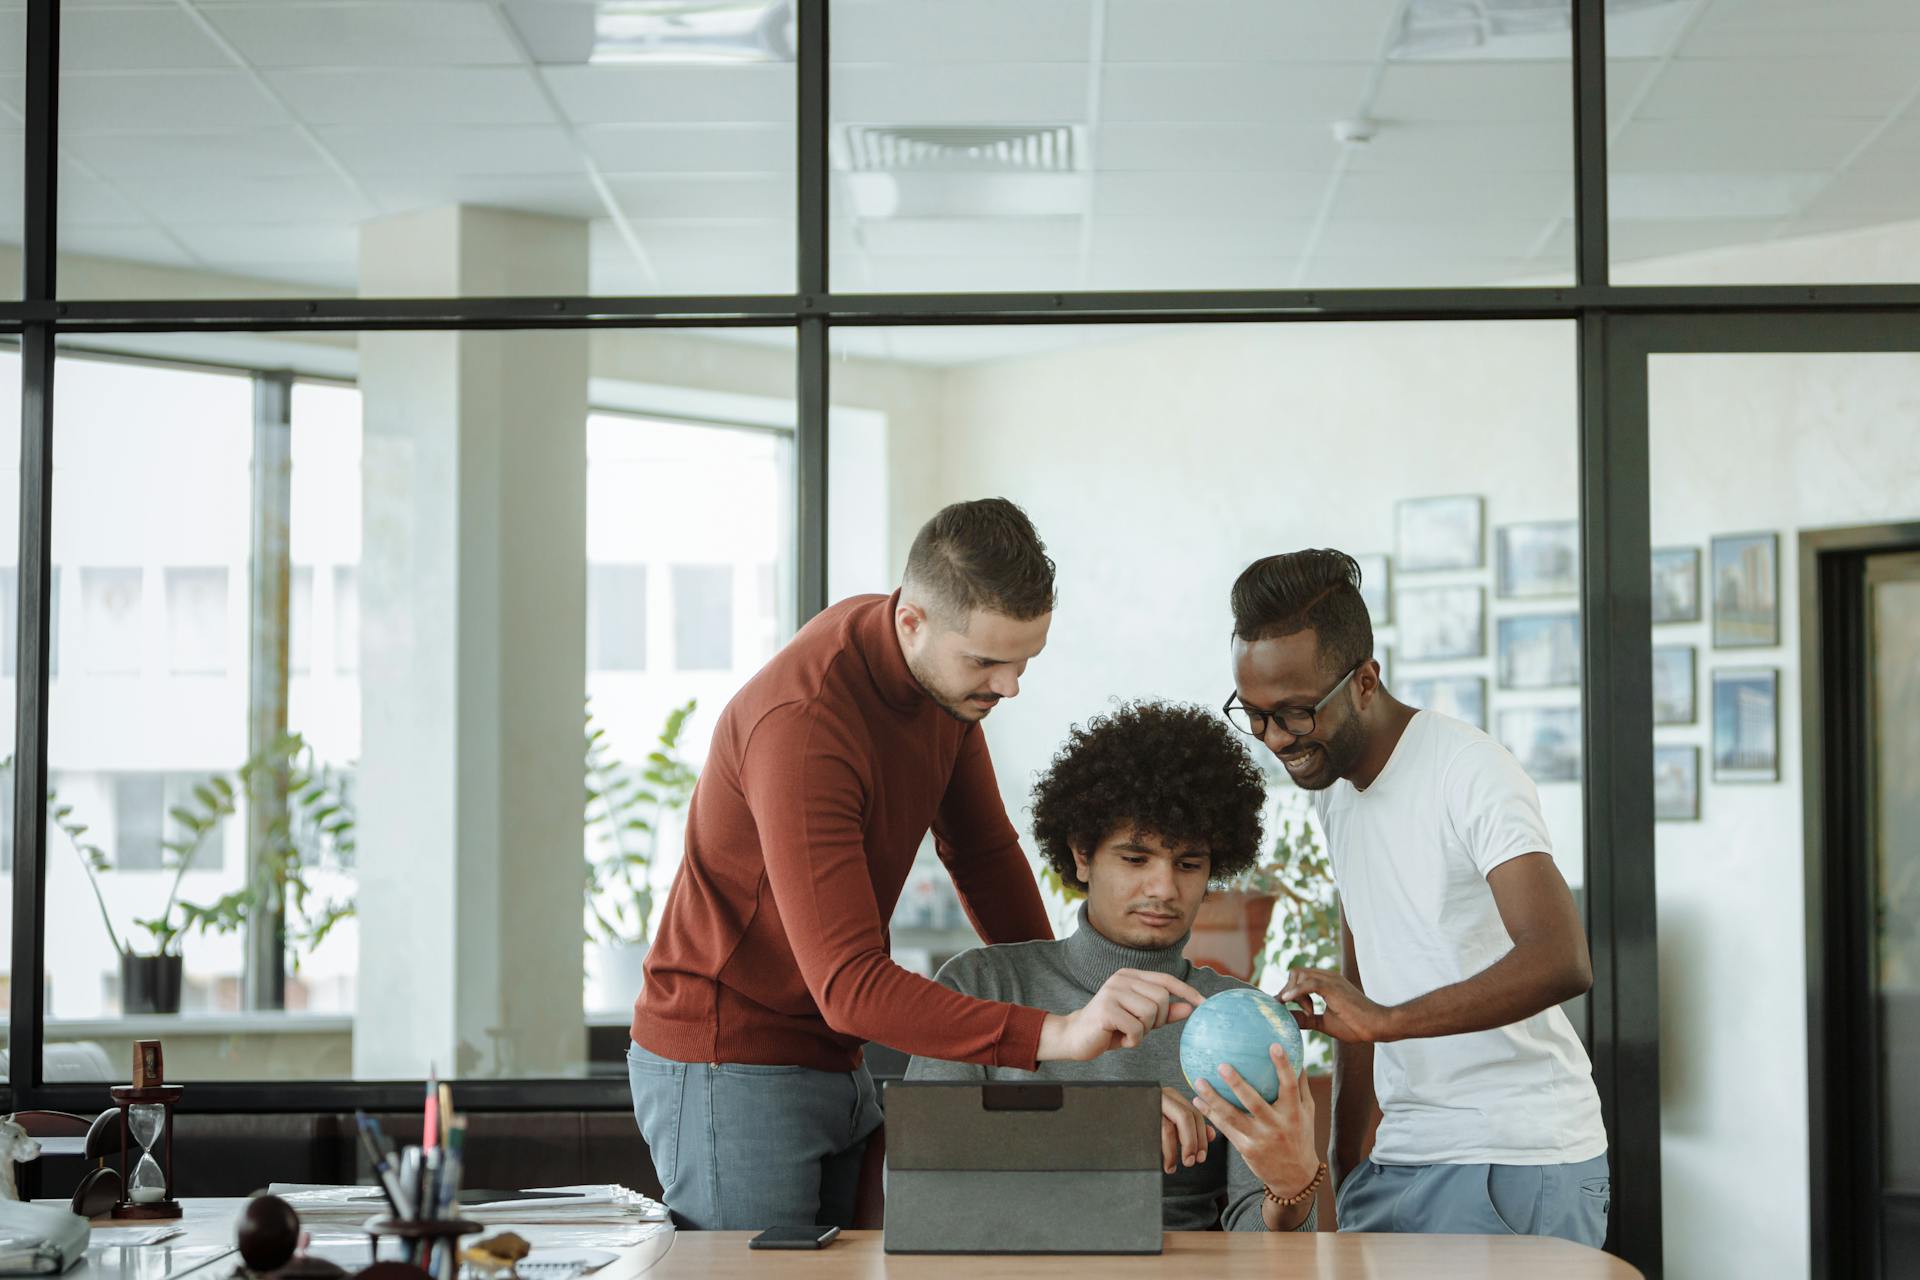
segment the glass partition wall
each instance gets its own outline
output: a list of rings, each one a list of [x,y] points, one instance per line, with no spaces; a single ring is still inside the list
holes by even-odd
[[[825,0],[703,5],[697,23],[596,4],[309,4],[0,3],[0,377],[18,542],[0,561],[7,630],[6,1075],[10,1106],[86,1108],[132,1036],[162,1025],[200,1109],[264,1111],[403,1104],[429,1065],[458,1078],[470,1107],[626,1107],[617,1061],[645,932],[674,867],[677,789],[630,784],[654,751],[691,776],[716,710],[765,657],[830,598],[891,587],[910,532],[940,501],[998,491],[1024,500],[1062,549],[1062,625],[1105,658],[1035,686],[1002,750],[1022,761],[1107,696],[1204,693],[1209,582],[1280,543],[1344,541],[1378,567],[1389,684],[1482,717],[1535,769],[1577,862],[1596,970],[1581,1024],[1606,1109],[1616,1179],[1611,1247],[1653,1276],[1716,1231],[1745,1231],[1699,1161],[1698,1028],[1679,1014],[1714,996],[1684,927],[1708,881],[1679,823],[1733,821],[1767,786],[1766,681],[1796,633],[1725,659],[1707,633],[1724,583],[1737,635],[1770,537],[1782,574],[1805,530],[1777,485],[1746,522],[1710,520],[1660,486],[1729,473],[1684,424],[1648,427],[1649,354],[1633,325],[1659,322],[1738,353],[1742,322],[1798,315],[1806,333],[1913,312],[1917,25],[1893,0],[1581,0],[1558,6],[1065,0],[954,5]],[[1395,543],[1410,503],[1479,515],[1479,560],[1427,565]],[[896,939],[955,946],[939,902],[915,897]],[[1126,557],[1206,569],[1163,585],[1112,578]],[[1909,330],[1871,324],[1826,351],[1903,349]],[[1773,751],[1792,763],[1793,681],[1779,678]],[[1767,1244],[1826,1273],[1820,1231]],[[1809,1126],[1824,1116],[1818,1029],[1809,1041]],[[1805,1162],[1816,1206],[1836,1177],[1815,1141]],[[1692,568],[1701,621],[1665,617]],[[1858,515],[1841,472],[1820,519]]]

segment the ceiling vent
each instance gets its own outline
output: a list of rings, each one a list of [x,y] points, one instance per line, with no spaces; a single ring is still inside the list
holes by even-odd
[[[1080,125],[952,126],[881,126],[851,125],[842,130],[843,168],[858,173],[964,172],[1014,174],[1060,174],[1077,172],[1084,160],[1085,142]]]

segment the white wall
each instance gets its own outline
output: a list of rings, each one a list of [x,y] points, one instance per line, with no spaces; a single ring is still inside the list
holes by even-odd
[[[1656,740],[1702,747],[1701,822],[1662,823],[1657,830],[1661,1036],[1662,1178],[1669,1276],[1805,1276],[1809,1263],[1804,887],[1797,538],[1804,529],[1920,519],[1920,355],[1657,356],[1650,366],[1651,530],[1655,545],[1697,546],[1705,558],[1713,535],[1774,529],[1781,538],[1781,644],[1773,649],[1712,650],[1709,624],[1658,627],[1657,641],[1697,646],[1699,724],[1656,730]],[[1780,671],[1781,781],[1717,785],[1711,781],[1712,670],[1769,666]]]
[[[1060,602],[1047,651],[1031,665],[1021,697],[996,711],[988,730],[1008,811],[1024,824],[1029,786],[1072,724],[1104,710],[1113,698],[1164,697],[1219,706],[1232,687],[1227,662],[1229,585],[1246,564],[1262,554],[1308,546],[1336,546],[1354,553],[1392,551],[1397,499],[1461,493],[1485,495],[1489,527],[1523,520],[1572,519],[1577,509],[1575,358],[1573,326],[1563,323],[1450,325],[1211,326],[1129,342],[1097,330],[1083,349],[959,368],[944,375],[937,472],[941,486],[927,504],[1000,493],[1025,505],[1059,564]],[[1563,868],[1572,883],[1581,883],[1580,784],[1554,783],[1542,787]],[[1395,577],[1397,586],[1466,582],[1488,585],[1489,658],[1420,667],[1421,673],[1492,673],[1492,618],[1541,609],[1491,600],[1491,569]],[[1577,689],[1543,694],[1493,694],[1493,708],[1577,704]],[[1413,665],[1396,661],[1390,681],[1413,674]]]

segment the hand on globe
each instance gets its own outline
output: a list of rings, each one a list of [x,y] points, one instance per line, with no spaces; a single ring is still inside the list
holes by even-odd
[[[1280,1085],[1275,1100],[1270,1103],[1229,1064],[1220,1064],[1217,1071],[1239,1102],[1238,1108],[1215,1091],[1208,1079],[1200,1081],[1194,1104],[1242,1156],[1250,1171],[1279,1196],[1286,1197],[1306,1187],[1318,1171],[1319,1159],[1315,1139],[1315,1109],[1305,1073],[1296,1073],[1283,1046],[1273,1043],[1268,1051]]]
[[[1394,1039],[1390,1025],[1390,1009],[1366,997],[1364,992],[1339,973],[1317,968],[1297,968],[1290,971],[1278,997],[1282,1003],[1297,1002],[1303,1007],[1293,1014],[1300,1028],[1319,1031],[1341,1041],[1370,1043]],[[1316,994],[1323,998],[1324,1010],[1314,1012],[1311,996]]]
[[[1044,1022],[1037,1057],[1041,1060],[1090,1060],[1111,1049],[1137,1047],[1153,1029],[1185,1018],[1206,999],[1196,988],[1168,974],[1124,968],[1114,972],[1085,1006],[1068,1015],[1049,1014]]]

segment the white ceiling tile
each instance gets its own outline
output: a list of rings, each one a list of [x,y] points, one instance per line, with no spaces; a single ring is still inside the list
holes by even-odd
[[[923,65],[858,66],[836,69],[831,81],[832,117],[837,122],[888,124],[1072,123],[1086,120],[1087,68],[1081,64]]]
[[[1616,129],[1636,114],[1637,105],[1643,90],[1650,85],[1661,70],[1661,63],[1650,59],[1634,60],[1609,59],[1607,63],[1607,112],[1609,127]],[[1556,118],[1560,120],[1570,120],[1570,115]]]
[[[1570,64],[1474,62],[1434,64],[1392,63],[1384,73],[1372,115],[1385,122],[1463,121],[1513,123],[1558,120],[1571,136],[1572,86]]]
[[[1085,61],[1091,52],[1092,0],[886,0],[836,0],[831,7],[831,52],[837,76],[843,63],[1034,62]]]
[[[194,260],[163,232],[149,227],[114,227],[65,229],[63,225],[60,244],[62,258],[70,255],[128,260],[148,264],[182,266],[194,265]]]
[[[1198,217],[1172,218],[1095,216],[1091,237],[1091,251],[1097,258],[1130,256],[1178,261],[1193,253],[1247,257],[1294,257],[1303,252],[1313,225],[1312,218],[1244,217]]]
[[[1390,252],[1374,251],[1355,256],[1336,255],[1315,257],[1304,270],[1299,283],[1302,288],[1397,288],[1498,287],[1530,281],[1539,274],[1537,264],[1518,257],[1456,253],[1443,244],[1436,244],[1421,252],[1400,256]]]
[[[1545,226],[1540,219],[1503,217],[1436,217],[1409,210],[1405,216],[1373,218],[1354,217],[1329,219],[1317,247],[1317,256],[1396,259],[1431,257],[1441,262],[1462,259],[1485,259],[1517,255],[1529,247]]]
[[[734,218],[765,219],[778,218],[795,210],[796,202],[795,181],[789,176],[765,175],[627,176],[608,178],[608,184],[626,215],[636,218]]]
[[[1903,27],[1822,25],[1816,21],[1804,26],[1747,26],[1728,24],[1713,25],[1710,21],[1694,29],[1681,45],[1680,55],[1687,58],[1750,59],[1754,58],[1845,57],[1883,52],[1904,47],[1911,50],[1910,56],[1920,62],[1920,24]],[[1807,6],[1808,15],[1830,11],[1837,6]],[[1906,6],[1909,17],[1920,13],[1920,6]]]
[[[206,261],[206,269],[252,281],[263,281],[305,292],[353,294],[357,291],[358,263],[356,257],[328,262],[285,262],[270,260],[253,260],[224,256]]]
[[[370,175],[364,181],[385,214],[393,214],[457,204],[479,205],[555,217],[589,219],[606,215],[606,208],[584,176],[456,175],[452,176]]]
[[[210,262],[226,260],[254,262],[346,264],[351,271],[357,261],[359,239],[357,227],[346,223],[305,222],[270,225],[195,222],[178,224],[172,228],[177,238],[194,254]]]
[[[451,124],[552,123],[553,114],[529,71],[504,68],[428,68],[413,70],[278,70],[264,73],[268,81],[302,120],[315,124],[447,123]]]
[[[18,72],[24,69],[26,14],[24,7],[0,10],[0,68],[13,72]]]
[[[274,4],[204,8],[205,16],[250,64],[261,67],[447,66],[509,64],[520,62],[519,51],[491,6],[465,3],[314,4],[283,1]]]
[[[1611,256],[1617,261],[1630,261],[1704,251],[1768,240],[1778,223],[1772,219],[1631,219],[1615,218],[1610,221],[1609,234]]]
[[[1279,61],[1303,62],[1366,61],[1380,56],[1397,7],[1393,0],[1340,0],[1336,3],[1280,3],[1264,0],[1107,0],[1106,54],[1109,61],[1180,62]]]
[[[331,174],[308,176],[274,176],[213,175],[127,178],[117,184],[129,200],[162,222],[185,225],[213,222],[229,223],[356,222],[372,214],[346,184]]]
[[[1718,60],[1678,60],[1668,65],[1637,112],[1639,118],[1744,118],[1781,114],[1782,103],[1795,103],[1794,115],[1823,117],[1884,116],[1903,103],[1916,88],[1915,61],[1910,52],[1842,57],[1761,58]]]
[[[774,293],[791,291],[795,275],[792,255],[759,255],[731,253],[710,257],[687,257],[661,253],[648,246],[658,283],[649,291],[671,293]]]
[[[1329,127],[1318,124],[1293,125],[1221,123],[1103,123],[1096,131],[1093,148],[1095,166],[1102,171],[1178,172],[1235,169],[1259,171],[1330,171],[1339,152]]]
[[[23,111],[24,79],[21,75],[0,75],[0,101],[10,110],[0,120],[7,128],[18,129],[22,127],[20,116]]]
[[[1095,180],[1095,205],[1098,215],[1160,217],[1313,216],[1324,198],[1328,175],[1241,171],[1237,172],[1143,173],[1100,173]]]
[[[1393,119],[1381,122],[1371,142],[1350,147],[1349,169],[1357,172],[1447,173],[1522,172],[1572,175],[1572,132],[1563,120],[1544,119],[1468,124]]]
[[[411,174],[422,177],[435,174],[581,174],[585,169],[562,126],[475,126],[398,124],[387,126],[325,126],[315,129],[322,141],[347,168],[357,174]]]
[[[872,220],[861,223],[859,233],[866,252],[899,258],[968,256],[978,254],[1023,257],[1069,256],[1078,252],[1080,237],[1080,218],[1054,218],[910,219]]]
[[[1609,179],[1609,210],[1616,219],[1664,221],[1686,219],[1777,219],[1799,214],[1825,183],[1825,174],[1774,171],[1704,173],[1647,172],[1615,172]]]
[[[1867,137],[1874,122],[1861,119],[1806,118],[1781,113],[1770,118],[1738,121],[1689,119],[1633,120],[1610,146],[1609,163],[1613,172],[1644,171],[1714,172],[1765,169],[1809,171],[1833,168]]]
[[[1920,165],[1848,172],[1839,177],[1800,210],[1808,218],[1835,218],[1874,213],[1887,222],[1920,218]]]
[[[796,136],[791,125],[598,125],[581,127],[580,138],[589,153],[606,173],[794,172],[796,161]]]
[[[630,223],[640,241],[650,254],[697,260],[726,258],[735,254],[761,258],[791,258],[795,250],[796,234],[793,219],[668,220],[635,218]],[[595,241],[593,252],[609,256],[626,254],[626,246],[608,222]]]
[[[327,171],[322,155],[292,127],[200,131],[77,133],[63,137],[64,153],[91,166],[107,178],[201,175],[216,176],[240,173],[256,176],[278,174],[317,174]]]
[[[788,123],[796,117],[795,71],[791,64],[758,64],[754,65],[546,67],[540,70],[569,119],[577,123]]]
[[[1188,253],[1176,255],[1096,254],[1090,260],[1087,287],[1093,289],[1156,290],[1284,288],[1290,286],[1298,266],[1296,258],[1265,255],[1236,256],[1207,253]]]
[[[67,7],[62,16],[60,35],[61,64],[64,70],[108,70],[225,69],[234,66],[229,56],[179,7],[116,10]]]
[[[963,264],[947,259],[916,256],[894,257],[875,255],[871,262],[873,291],[951,291],[980,292],[1046,290],[1066,290],[1078,287],[1079,269],[1077,258],[1069,256],[1006,256],[983,253],[969,256]]]
[[[1104,74],[1102,121],[1143,122],[1221,121],[1259,123],[1331,122],[1355,111],[1365,92],[1370,73],[1366,64],[1321,64],[1125,64],[1108,67]]]
[[[1347,218],[1460,217],[1536,218],[1543,222],[1560,215],[1573,199],[1572,175],[1459,171],[1453,172],[1349,172],[1341,180],[1331,215],[1336,221]]]
[[[67,164],[61,164],[58,179],[58,221],[62,236],[70,228],[138,225],[147,221],[139,209],[110,185],[86,175]]]
[[[63,135],[74,131],[139,129],[149,131],[218,129],[280,123],[286,115],[270,96],[263,93],[238,70],[164,73],[74,73],[62,77],[60,123]]]

